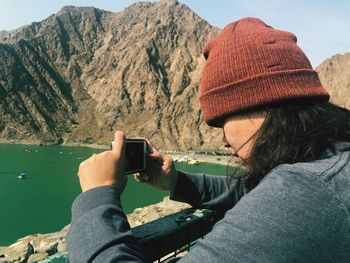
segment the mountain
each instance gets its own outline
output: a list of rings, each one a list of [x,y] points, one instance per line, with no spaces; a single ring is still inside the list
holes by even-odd
[[[218,33],[219,29],[211,26],[186,6],[174,0],[162,0],[154,3],[138,2],[117,13],[109,12],[91,7],[80,7],[68,6],[44,20],[12,31],[0,31],[0,38],[0,123],[0,141],[4,142],[8,141],[32,143],[86,143],[109,144],[115,130],[119,129],[125,131],[128,137],[145,137],[150,139],[157,148],[172,150],[211,149],[221,147],[221,130],[209,128],[202,120],[198,98],[199,80],[204,61],[201,52],[206,42]],[[337,55],[321,64],[317,69],[322,82],[332,95],[333,102],[350,108],[349,90],[350,84],[350,54]]]
[[[329,59],[326,60],[317,67],[317,71],[319,75],[320,79],[322,83],[327,89],[331,95],[331,101],[348,109],[350,109],[350,52],[345,54],[338,54]]]
[[[5,31],[0,32],[0,85],[0,116],[0,139],[29,142],[58,143],[108,143],[117,129],[124,130],[129,137],[140,136],[149,138],[158,147],[165,149],[177,149],[186,150],[200,147],[209,149],[213,144],[220,145],[220,131],[213,131],[202,122],[198,98],[199,75],[204,63],[201,53],[205,43],[217,33],[218,29],[211,26],[186,6],[174,0],[165,0],[155,3],[135,3],[117,14],[90,7],[79,7],[67,6],[55,14],[42,21],[9,32]]]

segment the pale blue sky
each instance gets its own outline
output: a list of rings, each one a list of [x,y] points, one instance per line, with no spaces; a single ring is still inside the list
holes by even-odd
[[[337,53],[350,52],[350,1],[346,0],[229,0],[179,0],[179,2],[186,4],[200,16],[207,20],[211,24],[221,28],[230,22],[246,16],[255,16],[260,18],[273,27],[290,31],[296,34],[298,38],[298,43],[308,56],[313,66],[317,66],[324,60]],[[110,11],[117,12],[137,1],[131,0],[54,0],[0,0],[0,30],[10,30],[35,21],[39,21],[58,11],[65,5],[86,6],[92,6]]]

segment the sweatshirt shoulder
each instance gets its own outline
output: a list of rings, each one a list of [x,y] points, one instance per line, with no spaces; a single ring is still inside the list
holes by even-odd
[[[333,196],[341,207],[346,208],[348,215],[350,210],[350,151],[343,151],[345,152],[340,152],[328,158],[318,160],[313,162],[289,164],[284,164],[277,167],[268,174],[266,180],[270,181],[278,178],[286,184],[295,188],[313,191],[320,191],[327,192]]]
[[[334,155],[330,157],[310,162],[303,162],[291,164],[283,164],[278,166],[271,171],[270,174],[295,174],[307,176],[317,177],[326,181],[330,181],[334,176],[349,175],[350,173],[350,150],[345,152],[338,152]]]

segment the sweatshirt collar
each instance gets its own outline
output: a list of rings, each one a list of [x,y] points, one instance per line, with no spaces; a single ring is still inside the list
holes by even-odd
[[[333,146],[333,147],[327,149],[323,155],[322,154],[322,159],[331,157],[336,154],[342,152],[350,151],[350,142],[336,142]]]

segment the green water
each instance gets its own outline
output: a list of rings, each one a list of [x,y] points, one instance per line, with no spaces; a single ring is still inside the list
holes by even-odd
[[[80,186],[76,174],[79,163],[93,154],[102,150],[80,147],[42,146],[14,145],[0,145],[0,246],[5,246],[14,242],[19,238],[36,233],[46,233],[58,231],[70,222],[70,210],[73,200],[80,192]],[[161,201],[169,192],[156,190],[144,184],[138,184],[131,177],[122,196],[122,202],[125,213],[129,213],[137,208]],[[177,164],[177,169],[189,172],[205,172],[209,174],[226,174],[226,167],[212,164],[196,165]],[[16,178],[22,172],[27,173],[27,178],[23,180]]]

